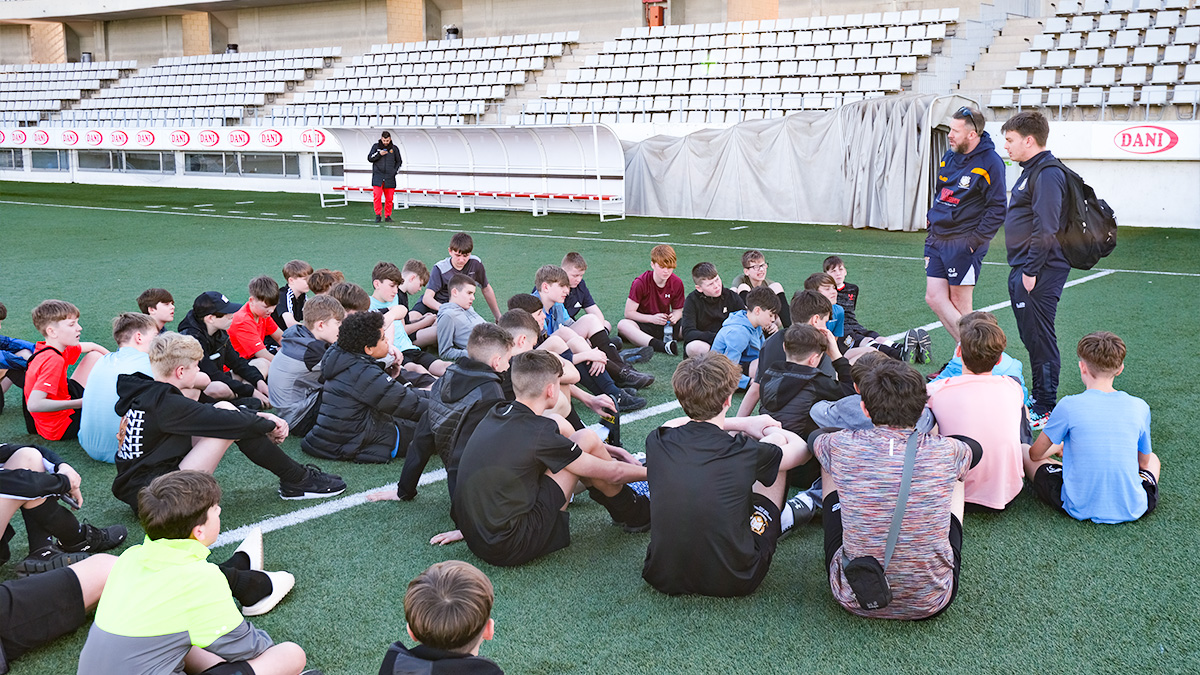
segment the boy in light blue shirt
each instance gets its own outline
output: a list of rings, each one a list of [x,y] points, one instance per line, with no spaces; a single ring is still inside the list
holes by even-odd
[[[757,372],[759,352],[762,346],[764,327],[773,326],[779,313],[780,305],[777,295],[769,287],[761,286],[750,291],[745,298],[746,309],[733,312],[725,319],[713,342],[711,351],[724,354],[731,361],[743,368],[738,384],[738,389],[746,389]]]
[[[1118,523],[1136,520],[1154,510],[1157,504],[1161,462],[1151,449],[1149,406],[1141,399],[1114,388],[1113,381],[1122,371],[1127,348],[1121,338],[1110,332],[1096,332],[1083,337],[1077,345],[1081,378],[1086,388],[1083,393],[1065,397],[1057,404],[1040,436],[1034,443],[1025,462],[1025,471],[1039,499],[1079,520],[1090,520],[1097,523]],[[1062,463],[1048,458],[1060,452]]]
[[[407,307],[398,303],[398,290],[404,282],[402,270],[392,263],[381,261],[374,268],[372,274],[373,293],[370,297],[370,310],[383,314],[385,318],[385,334],[391,333],[391,343],[402,356],[405,369],[413,372],[430,374],[436,377],[442,377],[451,362],[441,360],[417,347],[413,342],[405,328],[405,321],[409,313]]]
[[[149,345],[159,332],[156,320],[146,314],[126,312],[113,319],[113,337],[119,349],[106,355],[97,362],[89,376],[89,386],[84,390],[78,439],[85,452],[93,459],[113,464],[118,448],[117,435],[121,417],[116,414],[114,407],[118,400],[116,382],[119,375],[139,372],[153,377],[148,356]]]

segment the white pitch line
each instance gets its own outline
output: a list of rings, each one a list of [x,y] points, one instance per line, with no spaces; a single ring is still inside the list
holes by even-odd
[[[255,528],[262,528],[263,534],[335,513],[366,503],[368,494],[394,487],[393,483],[320,503],[314,506],[266,519],[257,523],[222,532],[211,548],[216,548],[234,543],[240,543]],[[418,486],[423,486],[446,479],[446,470],[442,468],[423,474],[418,481]]]
[[[172,210],[187,210],[188,207],[171,207]]]
[[[500,226],[488,225],[482,225],[483,228],[492,229],[504,229]]]
[[[267,212],[261,212],[261,215],[268,216],[275,216],[279,215],[277,213]]]
[[[578,234],[594,235],[601,234],[601,232],[593,231],[577,231]]]
[[[401,221],[399,222],[411,225],[422,225],[424,224],[420,221]]]
[[[1115,270],[1104,270],[1070,281],[1064,284],[1064,289],[1071,287],[1115,273]],[[1002,308],[1011,306],[1011,299],[974,310],[979,311],[991,312]],[[943,326],[939,321],[935,321],[917,328],[925,330],[930,330]],[[903,337],[907,331],[888,336],[883,339],[895,342],[898,339]]]
[[[736,226],[738,227],[734,227],[728,228],[732,231],[735,231],[744,229],[748,229],[749,226]]]
[[[554,230],[547,228],[529,228],[533,231],[542,232],[551,232]]]
[[[229,210],[228,213],[233,214],[242,214],[246,213],[245,211],[237,210]]]
[[[143,208],[155,209],[160,208],[165,208],[165,205],[148,205]]]
[[[699,231],[697,232],[693,232],[692,234],[696,236],[706,235],[712,233],[709,231]]]
[[[777,248],[759,246],[757,250],[773,253],[822,256],[835,255],[843,257],[908,261],[923,261],[923,257],[893,255]],[[567,235],[514,232],[493,232],[481,234],[522,238],[552,239],[569,241],[638,244],[645,243],[637,240],[608,237],[580,237]],[[148,214],[152,212],[140,209],[29,202],[10,200],[0,200],[0,204],[55,208]],[[711,244],[689,241],[665,241],[672,246],[719,250],[744,251],[746,246]],[[1200,277],[1200,273],[1171,272],[1147,270],[1094,268],[1098,271],[1104,271],[1186,277]],[[418,231],[455,233],[467,229],[460,225],[442,224],[456,229],[445,229],[437,227],[425,226],[418,222],[402,221],[422,227],[395,227],[395,229],[407,229]],[[245,215],[237,218],[243,220],[277,222],[301,222]],[[211,217],[224,218],[225,216],[191,213],[167,214],[191,217]],[[1009,267],[1005,262],[983,261],[985,266]]]
[[[653,238],[657,238],[669,236],[669,233],[645,234],[637,233],[633,233],[630,235],[634,237]]]
[[[253,204],[255,202],[253,201],[240,201],[238,202],[234,202],[239,205]]]
[[[210,207],[214,205],[212,204],[197,204],[193,206],[197,208],[206,207]]]
[[[300,214],[292,214],[291,218],[292,217],[297,218],[309,218],[312,216]]]
[[[326,216],[326,219],[339,220],[345,220],[345,218],[344,217],[330,216]]]

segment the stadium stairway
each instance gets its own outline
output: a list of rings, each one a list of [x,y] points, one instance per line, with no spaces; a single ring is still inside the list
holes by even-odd
[[[515,87],[499,108],[498,119],[500,123],[515,125],[520,123],[520,115],[524,110],[527,103],[537,100],[544,95],[551,84],[559,84],[565,80],[572,71],[576,71],[582,67],[588,57],[598,54],[603,48],[603,41],[585,43],[579,43],[571,46],[570,52],[555,60],[552,66],[540,72],[522,86]]]
[[[986,47],[975,65],[958,84],[957,93],[979,102],[985,115],[992,119],[996,119],[996,110],[987,107],[987,102],[990,91],[997,89],[1003,84],[1006,72],[1015,68],[1022,52],[1028,49],[1029,41],[1042,30],[1043,18],[1010,17],[990,46]]]

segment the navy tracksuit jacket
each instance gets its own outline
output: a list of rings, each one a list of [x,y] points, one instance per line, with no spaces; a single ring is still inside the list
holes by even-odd
[[[974,150],[963,155],[950,150],[942,158],[937,175],[937,194],[927,214],[929,239],[955,239],[967,237],[972,250],[986,247],[1005,222],[1005,165],[997,153],[990,135],[985,132]]]
[[[1010,266],[1009,293],[1020,336],[1030,356],[1032,382],[1033,412],[1040,414],[1049,413],[1055,407],[1061,360],[1054,327],[1057,306],[1070,269],[1055,235],[1066,216],[1067,211],[1065,174],[1055,166],[1039,172],[1035,186],[1028,183],[1028,177],[1032,170],[1053,157],[1049,151],[1044,151],[1021,164],[1022,172],[1011,193],[1005,227],[1007,258]],[[1024,287],[1021,275],[1036,276],[1035,288],[1028,293]]]

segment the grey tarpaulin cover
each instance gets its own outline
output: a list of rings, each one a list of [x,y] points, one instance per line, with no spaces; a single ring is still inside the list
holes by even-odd
[[[781,119],[747,121],[725,129],[702,130],[683,137],[656,136],[637,143],[625,143],[627,212],[634,215],[785,222],[836,223],[848,226],[910,231],[923,229],[930,196],[932,169],[941,152],[935,153],[933,127],[947,125],[951,114],[971,100],[960,97],[909,94],[864,100],[829,111],[796,113]]]

